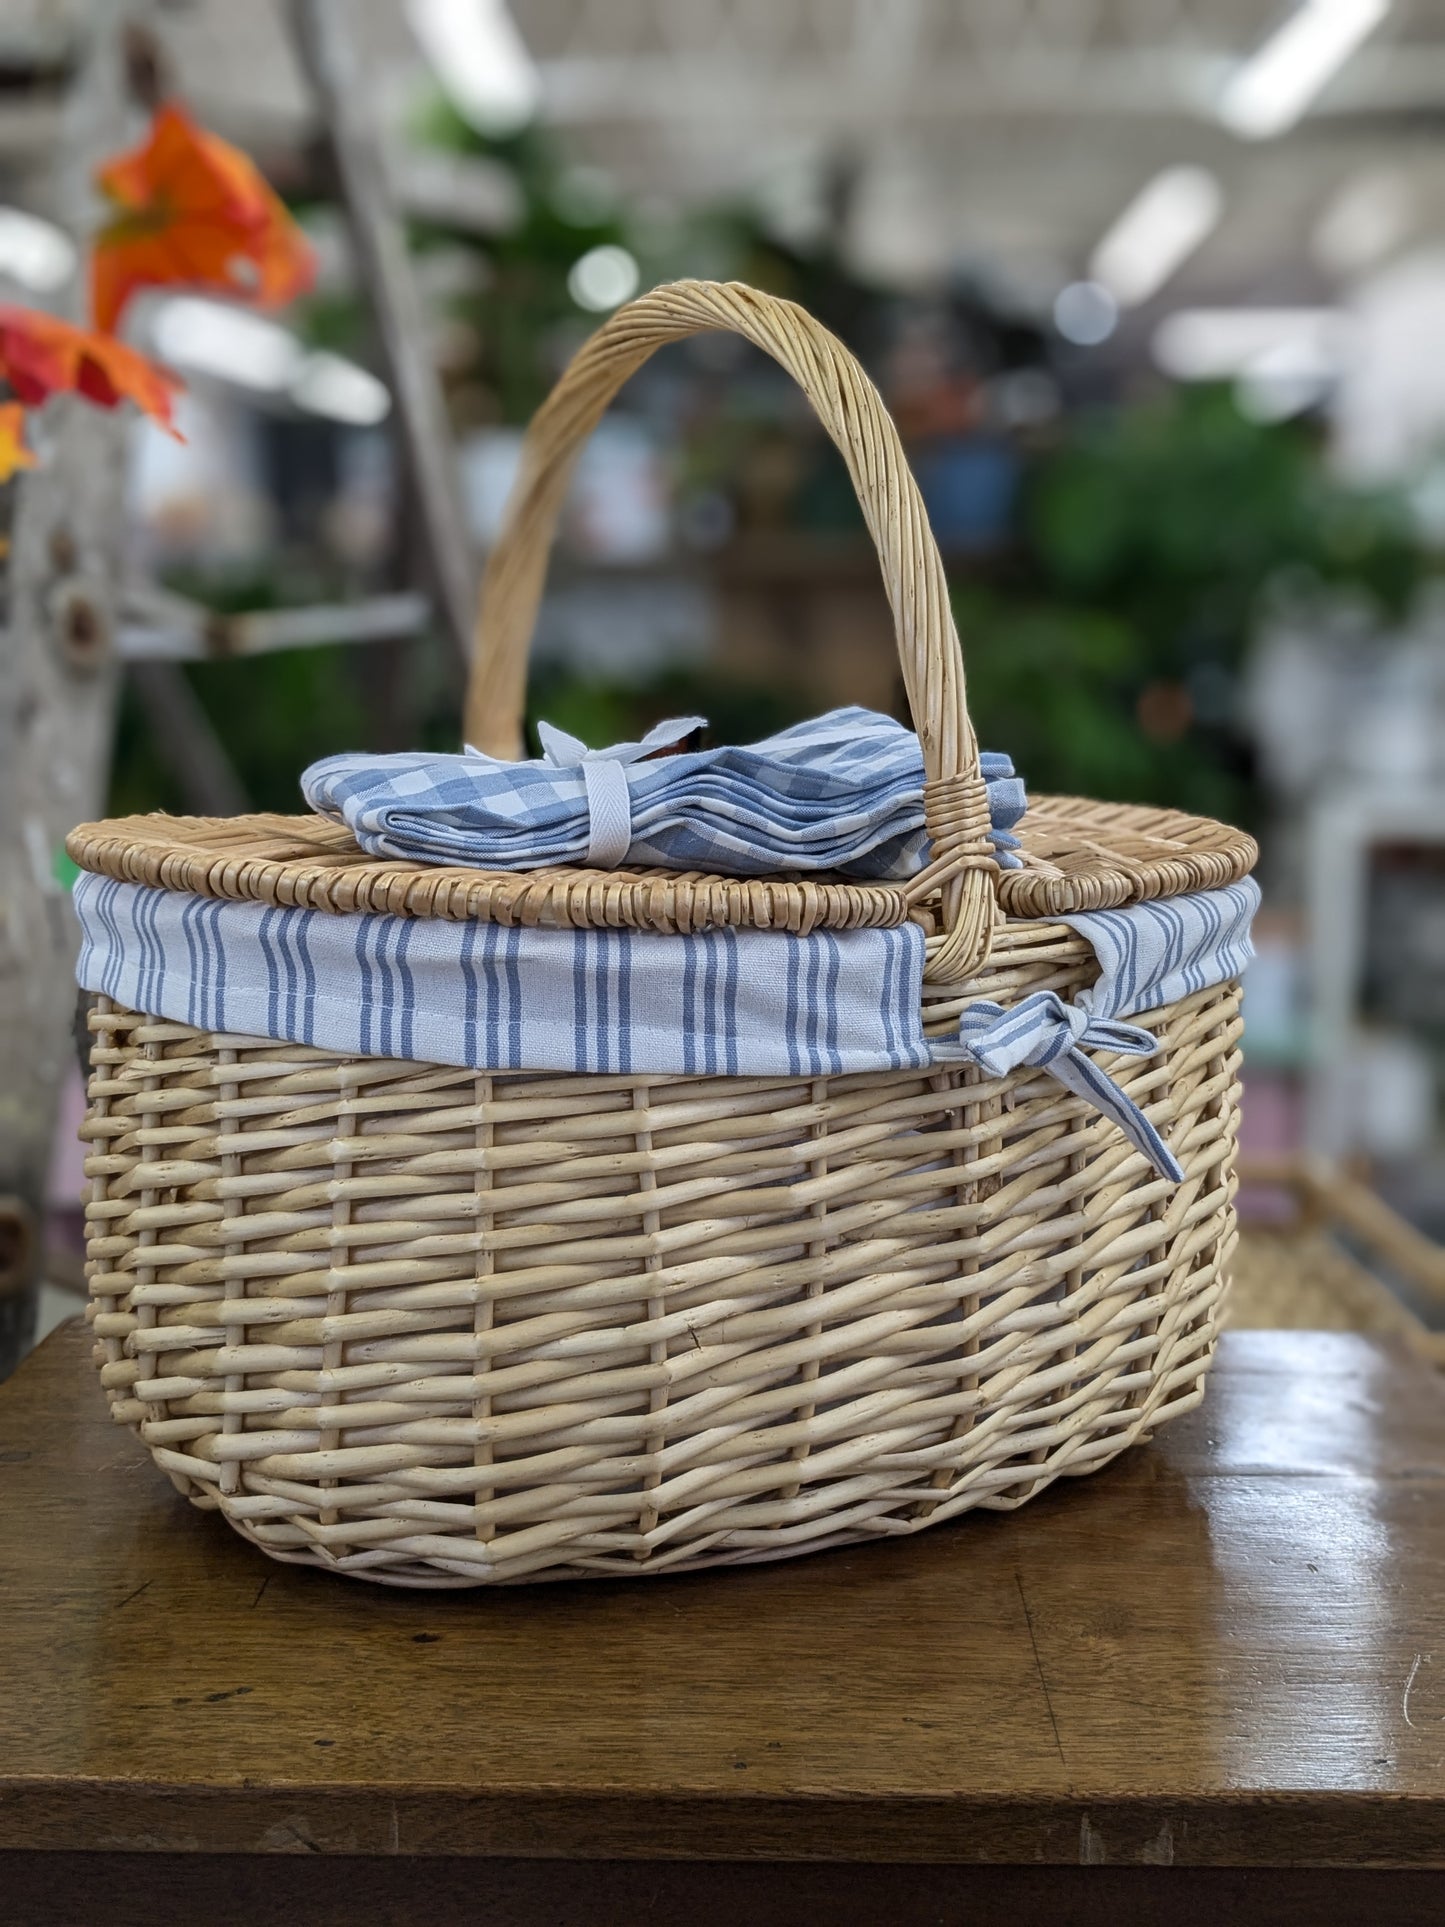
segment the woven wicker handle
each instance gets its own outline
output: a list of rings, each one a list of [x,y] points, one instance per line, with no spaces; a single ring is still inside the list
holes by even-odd
[[[928,976],[948,984],[969,978],[986,957],[995,916],[994,857],[988,840],[989,806],[966,702],[963,667],[943,566],[894,426],[876,390],[848,349],[798,306],[738,283],[681,282],[660,287],[617,311],[581,349],[531,423],[506,521],[485,572],[466,716],[467,740],[500,757],[521,756],[527,653],[545,580],[550,546],[577,455],[617,391],[657,347],[714,328],[734,331],[774,357],[797,381],[845,459],[879,557],[895,627],[908,701],[924,753],[925,813],[934,856],[909,892],[917,900],[942,890],[945,940],[929,956]]]

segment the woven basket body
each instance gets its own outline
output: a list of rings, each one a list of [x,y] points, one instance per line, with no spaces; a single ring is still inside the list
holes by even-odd
[[[180,1489],[275,1555],[416,1586],[657,1570],[779,1556],[938,1522],[973,1506],[1015,1507],[1061,1473],[1091,1471],[1200,1397],[1232,1242],[1239,996],[1225,985],[1159,1012],[1160,1057],[1112,1069],[1167,1127],[1188,1179],[1178,1190],[1156,1179],[1108,1122],[1036,1071],[993,1082],[956,1070],[797,1081],[480,1075],[207,1034],[103,1004],[94,1014],[90,1231],[95,1329],[114,1415],[135,1428]],[[1067,933],[1033,924],[997,960],[1013,984],[1075,986],[1090,973]]]
[[[1160,1180],[1112,1123],[1036,1069],[993,1080],[972,1067],[796,1079],[487,1074],[205,1032],[100,1000],[91,1017],[89,1257],[97,1356],[116,1418],[134,1427],[178,1487],[273,1555],[399,1585],[442,1586],[652,1572],[771,1558],[924,1527],[976,1506],[1013,1508],[1061,1474],[1092,1471],[1200,1397],[1231,1249],[1240,1000],[1231,982],[1149,1013],[1158,1056],[1099,1060],[1166,1136],[1186,1180]],[[925,1025],[947,1033],[967,1004],[1053,989],[1069,999],[1097,974],[1089,946],[1049,914],[1237,877],[1247,838],[1155,814],[1055,804],[1046,856],[1035,849],[1004,905],[977,813],[977,761],[931,539],[895,469],[901,458],[851,390],[833,401],[864,468],[926,762],[934,861],[921,889],[840,893],[840,922],[916,916],[929,930]],[[740,895],[702,881],[677,911],[673,880],[584,878],[520,900],[504,878],[494,902],[457,883],[421,902],[390,865],[385,906],[403,914],[621,921],[663,930],[726,915]],[[494,745],[514,735],[526,635],[557,462],[534,451],[518,514],[493,566],[480,663]],[[337,862],[371,875],[356,853],[312,868],[277,860],[272,818],[263,862],[185,860],[176,887],[331,907]],[[87,829],[70,846],[85,866],[164,883],[144,843]],[[764,341],[819,400],[822,330],[790,318],[809,352]],[[754,893],[737,917],[807,923],[824,899]],[[654,296],[637,305],[646,344],[666,338]],[[588,404],[566,419],[574,442],[601,410]],[[910,542],[924,559],[889,573]]]

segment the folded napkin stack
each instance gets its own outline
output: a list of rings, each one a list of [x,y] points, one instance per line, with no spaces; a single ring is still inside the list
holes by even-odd
[[[543,723],[544,759],[506,763],[470,749],[464,754],[335,755],[312,765],[302,776],[302,790],[313,809],[345,825],[370,854],[447,865],[511,871],[570,865],[657,867],[739,876],[831,872],[861,879],[905,878],[928,860],[922,796],[924,771],[917,735],[887,716],[850,706],[750,745],[660,754],[704,724],[695,716],[660,724],[641,741],[595,750]],[[1018,867],[1017,841],[1009,832],[1025,812],[1024,787],[1007,756],[985,753],[981,760],[989,797],[993,842],[1002,867]]]

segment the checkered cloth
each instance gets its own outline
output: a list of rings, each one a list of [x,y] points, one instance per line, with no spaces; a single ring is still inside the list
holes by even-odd
[[[695,716],[660,725],[641,741],[592,751],[576,739],[543,724],[544,759],[506,763],[469,749],[466,754],[338,754],[312,765],[302,776],[302,790],[313,809],[345,825],[369,854],[431,863],[513,871],[576,864],[651,866],[740,876],[827,871],[859,878],[898,878],[915,874],[928,858],[922,803],[923,765],[917,736],[889,717],[852,706],[750,745],[654,755],[703,724]],[[999,862],[1017,868],[1012,828],[1025,812],[1024,788],[1007,756],[987,753],[981,758]]]

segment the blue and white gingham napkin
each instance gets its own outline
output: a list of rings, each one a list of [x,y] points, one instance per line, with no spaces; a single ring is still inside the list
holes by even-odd
[[[514,871],[574,864],[649,866],[737,875],[830,871],[861,878],[898,878],[915,874],[928,859],[922,796],[924,770],[917,735],[887,716],[849,706],[751,745],[654,755],[702,725],[698,717],[660,724],[641,742],[592,751],[576,739],[543,724],[544,759],[509,763],[481,754],[340,754],[313,764],[302,776],[302,790],[313,809],[344,824],[370,854],[439,864]],[[1007,755],[984,753],[982,760],[999,863],[1017,868],[1013,828],[1025,811],[1025,790]]]

